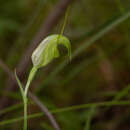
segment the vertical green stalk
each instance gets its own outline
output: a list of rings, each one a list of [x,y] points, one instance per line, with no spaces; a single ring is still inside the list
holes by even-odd
[[[27,130],[27,104],[28,102],[27,95],[30,84],[34,77],[36,73],[37,69],[38,68],[34,66],[31,70],[29,74],[29,75],[26,86],[25,87],[23,101],[24,99],[24,130]]]
[[[36,73],[37,69],[38,68],[34,66],[31,70],[28,78],[27,83],[25,87],[25,89],[23,89],[23,87],[21,83],[16,74],[16,73],[15,71],[15,76],[17,81],[20,88],[20,89],[22,96],[24,104],[24,125],[23,130],[27,130],[27,104],[28,102],[27,95],[30,84],[34,77]]]
[[[61,31],[60,35],[63,35],[65,28],[65,27],[67,23],[68,15],[69,17],[70,6],[69,6],[66,11],[64,21]]]
[[[27,99],[28,98],[24,97],[24,130],[27,130]]]
[[[67,24],[67,20],[69,15],[70,7],[71,6],[69,6],[66,11],[64,20],[63,25],[61,29],[60,35],[58,36],[57,43],[59,43],[60,36],[62,36],[64,32],[66,24]]]

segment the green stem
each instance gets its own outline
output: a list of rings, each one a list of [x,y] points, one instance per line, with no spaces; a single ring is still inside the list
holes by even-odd
[[[23,89],[23,87],[18,77],[17,78],[16,70],[15,72],[15,76],[17,81],[20,88],[20,89],[22,96],[24,104],[24,126],[23,130],[27,130],[27,95],[30,84],[34,77],[36,73],[37,69],[38,68],[34,66],[31,70],[29,74],[29,75],[26,86],[25,85],[25,89]]]
[[[62,26],[62,28],[57,40],[57,43],[59,43],[60,36],[62,36],[64,32],[65,27],[67,23],[68,15],[69,17],[70,6],[69,6],[66,11],[65,15],[64,22]]]
[[[23,88],[22,84],[19,79],[16,73],[16,69],[15,71],[15,76],[17,81],[20,88],[20,92],[21,92],[24,104],[24,126],[23,130],[27,130],[27,99]]]
[[[31,70],[27,81],[27,84],[26,84],[24,93],[27,98],[27,94],[30,84],[34,77],[36,73],[37,69],[38,68],[34,66]]]
[[[24,129],[22,130],[27,130],[27,97],[24,97]]]
[[[25,87],[23,99],[24,101],[24,130],[27,130],[27,95],[30,84],[32,81],[36,73],[37,69],[38,68],[34,66],[31,70],[29,74],[29,75],[26,86]]]
[[[69,6],[66,11],[64,21],[60,34],[61,35],[63,35],[65,27],[67,23],[68,15],[69,17],[70,6]]]

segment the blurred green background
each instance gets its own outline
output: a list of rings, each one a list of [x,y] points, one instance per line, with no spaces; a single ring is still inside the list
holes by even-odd
[[[32,84],[31,90],[50,110],[54,110],[65,107],[91,103],[98,103],[108,101],[112,101],[117,96],[124,95],[120,97],[123,100],[130,100],[129,92],[130,88],[129,86],[130,78],[130,37],[130,0],[76,0],[72,4],[64,34],[70,39],[72,47],[72,55],[74,54],[72,61],[67,63],[63,69],[55,75],[51,76],[59,69],[59,66],[65,61],[67,57],[63,55],[63,56],[55,60],[45,68],[40,69],[35,79]],[[0,0],[0,59],[13,71],[21,60],[22,57],[25,51],[31,43],[33,39],[39,31],[41,26],[51,13],[56,11],[54,7],[61,1],[59,0]],[[57,121],[62,130],[130,130],[130,110],[128,106],[109,106],[105,107],[90,107],[86,109],[75,110],[63,112],[58,112],[54,115]],[[17,91],[6,91],[6,89],[9,85],[9,78],[0,66],[0,97],[6,96],[10,101],[15,103],[11,105],[18,104],[22,102],[21,94],[18,88]],[[22,129],[23,121],[4,124],[2,126],[1,122],[5,120],[9,120],[23,115],[23,108],[19,107],[18,109],[13,109],[11,112],[5,113],[0,122],[0,130],[18,130]],[[53,128],[46,116],[40,116],[40,117],[31,119],[28,121],[29,125],[29,130],[53,130]],[[62,17],[49,34],[60,33],[63,23],[64,17]],[[29,114],[41,112],[36,105],[29,104],[28,108]],[[25,79],[26,79],[29,71],[31,65],[25,73]],[[104,35],[109,27],[110,31]],[[116,28],[114,24],[118,25]],[[9,106],[5,108],[11,107]]]

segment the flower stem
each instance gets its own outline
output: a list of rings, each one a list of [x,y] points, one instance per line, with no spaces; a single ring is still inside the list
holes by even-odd
[[[22,130],[27,130],[27,97],[24,97],[24,129]]]
[[[37,70],[37,68],[35,67],[33,67],[30,72],[29,75],[26,86],[25,87],[24,94],[23,94],[24,108],[24,129],[22,130],[27,130],[27,95],[30,84],[34,77]]]
[[[38,68],[34,66],[31,70],[29,74],[29,75],[26,86],[25,87],[24,93],[27,98],[27,94],[30,84],[34,77],[36,73],[37,69]]]

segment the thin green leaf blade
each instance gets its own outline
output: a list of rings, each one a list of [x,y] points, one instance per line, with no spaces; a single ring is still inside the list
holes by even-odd
[[[18,85],[20,88],[21,93],[24,98],[24,90],[22,85],[17,75],[16,70],[15,71],[15,77],[17,81]]]

